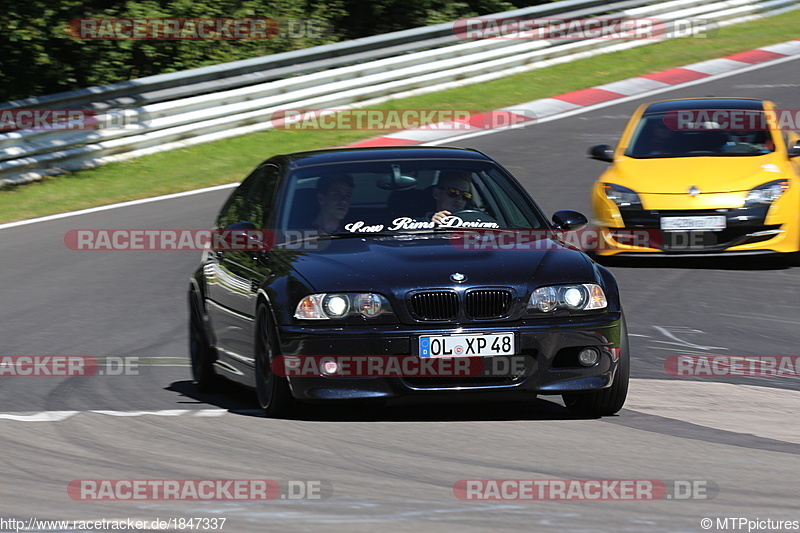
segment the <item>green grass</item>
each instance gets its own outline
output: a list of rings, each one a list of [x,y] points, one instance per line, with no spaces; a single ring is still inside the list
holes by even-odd
[[[267,131],[147,156],[94,169],[47,178],[37,183],[0,189],[0,222],[4,222],[239,181],[260,162],[275,154],[344,145],[381,134],[376,131],[304,131],[269,130]],[[486,111],[727,55],[797,38],[797,28],[800,23],[800,9],[780,16],[724,28],[708,39],[678,39],[536,70],[481,84],[389,102],[375,107],[389,109],[465,109]]]

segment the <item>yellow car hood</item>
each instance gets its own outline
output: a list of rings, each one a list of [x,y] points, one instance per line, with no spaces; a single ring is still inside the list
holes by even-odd
[[[696,157],[649,159],[635,159],[626,157],[616,160],[614,165],[602,179],[631,189],[640,194],[686,194],[690,187],[695,186],[703,193],[747,191],[760,184],[787,176],[787,169],[783,168],[783,160],[773,153],[760,156]]]

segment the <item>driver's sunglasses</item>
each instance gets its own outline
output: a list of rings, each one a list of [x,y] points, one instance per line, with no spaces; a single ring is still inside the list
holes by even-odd
[[[450,198],[457,198],[462,197],[466,200],[470,200],[473,196],[472,193],[451,187],[437,186],[437,188],[446,191]]]

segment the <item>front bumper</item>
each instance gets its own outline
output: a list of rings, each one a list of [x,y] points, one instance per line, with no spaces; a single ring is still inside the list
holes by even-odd
[[[603,245],[597,255],[606,256],[632,253],[663,256],[735,254],[776,253],[787,253],[797,251],[796,228],[789,221],[771,220],[769,216],[769,206],[758,207],[685,210],[654,210],[638,208],[625,208],[619,210],[623,227],[615,227],[611,224],[600,221]],[[684,231],[661,231],[661,217],[719,216],[725,216],[726,224],[724,229],[717,231],[694,230]]]
[[[324,327],[278,326],[282,355],[287,356],[419,356],[419,335],[474,334],[512,332],[515,336],[516,354],[507,358],[516,361],[510,364],[501,361],[502,357],[482,357],[485,371],[479,374],[429,377],[411,374],[400,377],[344,377],[319,375],[288,378],[294,398],[301,400],[385,400],[429,396],[451,396],[456,393],[470,394],[495,393],[500,396],[524,394],[561,394],[571,392],[597,390],[610,386],[617,368],[620,355],[620,312],[589,316],[556,318],[552,317],[522,321],[450,327],[443,325],[384,325],[372,327]],[[584,347],[596,347],[600,353],[599,361],[591,367],[583,367],[577,361],[577,353]]]

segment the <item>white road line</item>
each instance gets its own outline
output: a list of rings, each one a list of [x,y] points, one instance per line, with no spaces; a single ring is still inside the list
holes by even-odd
[[[64,218],[93,213],[125,207],[139,205],[158,201],[190,196],[232,188],[238,185],[238,183],[227,184],[187,191],[154,197],[135,200],[101,206],[75,211],[61,213],[2,224],[0,224],[0,230],[36,223],[56,220]]]
[[[148,415],[157,416],[179,416],[189,411],[184,409],[174,409],[172,410],[142,411],[125,411],[103,410],[92,410],[88,412],[119,417],[135,417]]]
[[[652,325],[652,327],[674,341],[667,341],[653,340],[657,343],[674,345],[701,350],[726,350],[729,348],[716,346],[706,346],[692,343],[683,339],[678,338],[675,334],[706,334],[701,330],[694,329],[681,326],[668,326],[664,327]]]
[[[133,411],[99,410],[77,411],[46,411],[28,414],[0,413],[0,420],[8,420],[22,422],[60,422],[81,413],[86,413],[110,416],[121,417],[160,416],[177,416],[218,417],[227,414],[229,411],[225,409],[203,409],[199,410],[179,409],[173,409],[169,410]]]
[[[23,415],[0,413],[0,419],[4,419],[25,422],[55,422],[64,420],[73,416],[79,413],[79,411],[46,411],[27,415]]]

